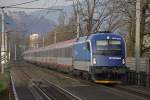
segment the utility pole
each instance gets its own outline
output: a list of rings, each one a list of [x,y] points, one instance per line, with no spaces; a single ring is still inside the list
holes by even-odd
[[[9,50],[8,55],[8,59],[10,62],[11,58],[10,60],[11,48],[11,44],[12,43],[8,42],[8,50]]]
[[[42,41],[43,39],[43,43],[42,43],[44,48],[45,44],[45,40],[44,35]]]
[[[80,18],[79,5],[79,1],[77,1],[77,34],[76,38],[79,38],[80,36]],[[74,5],[74,0],[73,3]]]
[[[7,37],[8,39],[7,34],[8,33],[4,32],[5,36],[4,34],[5,38],[4,41],[5,39],[5,46],[4,44],[5,48],[5,55],[6,53],[5,60],[5,64],[9,63],[8,62],[8,48],[7,39],[8,41]]]
[[[54,43],[58,42],[57,41],[56,31],[54,31]]]
[[[93,10],[94,9],[95,1],[95,0],[89,0],[89,9],[90,7],[89,14],[90,16],[88,20],[89,20],[89,30],[88,28],[89,32],[93,32],[92,28],[92,24],[93,20],[92,14],[94,14]]]
[[[80,17],[79,6],[79,2],[81,1],[77,0],[66,0],[67,1],[73,1],[73,5],[75,6],[75,1],[76,1],[77,6],[76,13],[76,38],[79,38],[80,36]]]
[[[136,31],[135,44],[135,50],[136,64],[136,72],[138,73],[139,72],[140,62],[140,52],[141,54],[140,49],[140,41],[141,27],[141,0],[137,0],[136,3]],[[139,75],[138,76],[138,86],[140,84]]]
[[[5,21],[4,17],[5,19],[4,8],[1,7],[1,13],[2,21],[1,19],[2,23],[1,22],[2,26],[2,30],[1,35],[2,33],[1,38],[1,74],[5,73],[4,72],[4,69],[7,62],[7,50],[6,52],[7,48],[6,50],[7,46],[6,44],[7,42],[6,43],[7,39],[6,41],[7,37],[5,33]]]
[[[17,59],[17,54],[16,43],[15,44],[15,62]]]

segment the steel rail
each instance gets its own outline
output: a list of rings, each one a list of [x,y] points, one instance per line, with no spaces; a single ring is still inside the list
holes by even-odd
[[[73,100],[82,100],[80,98],[74,95],[68,91],[52,83],[45,79],[42,79],[42,84],[47,85],[49,86],[47,87],[51,87],[53,88],[57,91],[59,91],[57,92],[67,97],[68,99]],[[36,89],[40,92],[49,100],[55,100],[55,96],[52,95],[48,96],[48,94],[44,92],[44,89],[43,91],[42,86],[41,88],[39,84],[38,86],[38,80],[37,82],[32,80],[32,77],[27,73],[23,70],[22,70],[25,75],[33,82],[33,87],[34,85]]]
[[[131,93],[131,94],[139,96],[145,98],[150,99],[150,94],[147,93],[141,90],[136,89],[126,88],[123,86],[116,86],[115,89],[127,92]]]
[[[13,93],[15,100],[19,100],[18,97],[18,93],[17,95],[16,89],[14,83],[14,81],[11,74],[10,75],[11,82]]]
[[[65,95],[70,98],[70,97],[75,99],[78,100],[82,100],[82,99],[74,95],[68,91],[64,89],[59,86],[54,84],[51,82],[47,80],[43,80],[45,81],[51,86],[55,87],[57,90],[61,92]]]
[[[34,85],[34,87],[37,91],[38,89],[38,93],[39,91],[44,97],[45,98],[47,99],[45,100],[52,100],[43,90],[36,85]]]
[[[51,97],[50,97],[36,84],[38,83],[34,81],[30,75],[23,70],[22,71],[27,78],[32,82],[33,88],[35,88],[39,94],[40,93],[43,97],[44,96],[45,99],[48,100],[52,100]]]

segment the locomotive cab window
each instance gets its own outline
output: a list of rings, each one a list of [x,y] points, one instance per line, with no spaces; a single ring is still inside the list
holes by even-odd
[[[120,55],[121,53],[121,41],[117,40],[98,40],[100,41],[96,41],[96,53],[104,55]]]

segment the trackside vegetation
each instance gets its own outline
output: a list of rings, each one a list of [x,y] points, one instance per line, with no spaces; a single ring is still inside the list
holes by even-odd
[[[9,80],[10,78],[9,73],[9,69],[6,69],[4,74],[0,74],[0,100],[9,100]]]

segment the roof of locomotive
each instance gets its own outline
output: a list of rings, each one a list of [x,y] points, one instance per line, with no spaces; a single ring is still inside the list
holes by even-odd
[[[121,35],[117,34],[119,33],[114,33],[106,32],[108,33],[102,32],[98,32],[91,34],[88,36],[89,35],[81,37],[77,39],[77,42],[82,42],[90,40],[94,38],[95,37],[100,36],[102,38],[106,38],[107,36],[114,37],[122,38]]]

